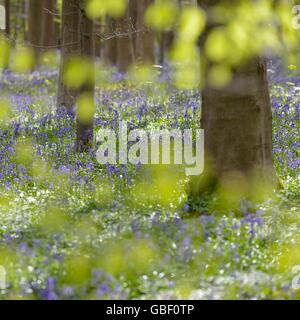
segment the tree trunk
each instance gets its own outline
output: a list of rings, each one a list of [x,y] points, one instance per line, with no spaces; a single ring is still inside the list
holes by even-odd
[[[24,42],[28,42],[27,22],[28,19],[26,18],[30,15],[28,13],[29,9],[29,5],[27,1],[25,0],[21,0],[18,7],[17,6],[17,10],[16,10],[19,16],[20,17],[21,17],[20,27],[22,31],[23,35],[23,38]],[[14,31],[14,37],[17,38],[18,34],[18,33],[15,26]]]
[[[6,35],[9,39],[10,35],[10,0],[5,0],[5,25],[6,23],[5,28]]]
[[[80,0],[80,54],[83,58],[87,58],[92,64],[94,60],[95,51],[94,38],[94,22],[87,17],[84,7],[84,0]],[[93,134],[94,120],[92,116],[89,122],[84,122],[77,118],[77,150],[80,152],[84,152],[89,150],[93,145]],[[83,95],[87,94],[94,98],[94,88],[95,90],[94,76],[93,79],[89,79],[80,89],[80,94]]]
[[[63,0],[62,15],[62,20],[61,39],[62,43],[61,56],[61,60],[58,91],[57,105],[58,109],[63,107],[70,111],[72,110],[75,105],[79,93],[77,89],[72,89],[66,86],[63,81],[63,73],[68,62],[71,57],[75,55],[79,54],[79,26],[80,22],[79,17],[79,4],[78,0]]]
[[[38,57],[41,50],[42,38],[42,1],[40,0],[29,0],[29,8],[28,29],[28,39],[29,43],[33,48],[35,52],[36,56],[36,58]]]
[[[134,61],[133,52],[132,31],[133,31],[131,26],[129,9],[127,9],[125,15],[117,20],[116,25],[117,25],[116,30],[117,52],[117,66],[120,72],[126,72],[131,63]]]
[[[213,169],[217,176],[222,176],[225,172],[235,171],[249,173],[253,170],[258,168],[265,169],[272,167],[273,163],[272,158],[272,134],[271,107],[268,88],[266,63],[259,58],[255,58],[249,63],[240,69],[235,71],[233,75],[233,80],[229,86],[221,90],[214,89],[208,86],[203,90],[202,97],[203,101],[202,106],[203,111],[202,115],[202,119],[205,132],[205,144],[207,156],[211,158]]]
[[[105,26],[104,39],[105,37],[104,44],[104,61],[109,64],[114,65],[116,65],[117,59],[117,41],[115,33],[116,31],[116,20],[110,17],[106,18]]]
[[[57,38],[56,27],[54,20],[56,12],[56,1],[54,0],[41,0],[42,2],[42,44],[45,49],[49,48],[54,47],[58,44]]]
[[[167,56],[170,49],[174,40],[174,31],[172,30],[168,31],[165,31],[161,33],[160,38],[160,42],[159,47],[160,45],[159,52],[159,63],[160,65],[164,65],[167,61]]]
[[[272,121],[271,106],[268,88],[266,62],[256,57],[244,66],[234,72],[230,85],[223,89],[216,89],[209,86],[205,87],[202,93],[202,122],[205,135],[205,148],[206,170],[203,177],[198,178],[198,184],[193,180],[192,195],[200,195],[206,188],[221,184],[227,179],[239,179],[250,184],[259,177],[260,182],[267,187],[272,187],[274,175],[272,148]]]
[[[225,88],[217,89],[210,85],[206,76],[205,85],[202,94],[202,123],[205,134],[205,152],[206,166],[204,174],[200,177],[192,179],[190,192],[192,196],[198,196],[212,188],[219,186],[240,182],[240,187],[244,186],[246,195],[253,193],[253,189],[260,184],[267,188],[263,191],[270,191],[274,186],[275,178],[272,150],[272,114],[268,86],[266,61],[259,57],[254,57],[249,61],[245,61],[244,65],[233,70],[232,80]],[[203,74],[207,75],[209,71],[210,61],[203,62],[206,58],[203,54],[202,65],[208,66]],[[200,47],[204,46],[206,34],[203,36]],[[212,3],[206,0],[201,2],[209,6]],[[199,50],[204,53],[204,47]]]
[[[137,12],[137,16],[136,27],[137,33],[135,39],[135,57],[137,61],[142,62],[155,63],[155,36],[154,31],[149,28],[145,25],[144,18],[145,13],[147,8],[154,0],[138,0],[136,4]]]
[[[95,53],[95,57],[100,58],[101,56],[101,52],[102,48],[101,44],[101,40],[99,36],[100,33],[101,35],[102,29],[102,21],[96,21],[94,25],[94,39]]]

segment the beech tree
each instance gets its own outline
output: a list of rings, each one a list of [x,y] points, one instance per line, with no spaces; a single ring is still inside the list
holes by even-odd
[[[64,75],[71,59],[77,56],[81,58],[83,63],[88,61],[88,63],[93,64],[95,52],[94,39],[94,22],[87,17],[85,10],[85,0],[64,0],[62,10],[62,43],[61,58],[60,75],[58,91],[58,108],[64,107],[70,111],[75,107],[79,99],[89,97],[89,101],[93,104],[94,94],[94,76],[92,75],[78,87],[74,88],[65,83]],[[89,149],[93,143],[93,113],[88,117],[79,117],[77,109],[76,126],[76,144],[78,152],[83,152]],[[84,114],[85,112],[90,113],[93,106],[89,105],[84,101],[80,106],[80,113]],[[94,71],[94,67],[92,64],[90,69]],[[81,109],[86,107],[86,110]]]
[[[42,2],[42,44],[45,49],[49,48],[50,47],[55,47],[58,43],[58,28],[56,22],[55,24],[56,4],[56,0],[41,0]]]
[[[6,36],[9,37],[10,37],[10,0],[5,0],[5,28]]]
[[[88,149],[92,147],[93,143],[94,116],[93,112],[94,106],[94,99],[95,81],[94,76],[95,75],[91,74],[87,80],[80,88],[79,92],[82,97],[88,97],[90,105],[85,105],[81,106],[81,107],[90,109],[85,111],[89,113],[89,116],[83,119],[77,116],[77,150],[80,152],[88,151]],[[93,20],[89,19],[86,14],[85,9],[85,0],[79,0],[79,17],[80,21],[79,30],[80,37],[79,38],[79,53],[81,57],[88,60],[92,64],[91,69],[92,73],[94,71],[94,64],[95,48],[94,39],[95,41],[94,32],[94,24]]]
[[[161,32],[160,36],[159,47],[159,56],[158,61],[160,65],[162,65],[166,63],[167,59],[167,55],[172,45],[174,38],[174,31],[172,30],[167,30],[169,31],[165,31]]]
[[[37,58],[41,50],[42,42],[42,31],[41,33],[42,25],[42,11],[43,1],[39,0],[29,0],[29,7],[28,28],[28,39],[29,43],[33,48],[35,52]]]
[[[64,107],[68,110],[70,110],[75,106],[76,100],[79,94],[77,89],[71,88],[66,85],[63,80],[64,76],[64,72],[71,57],[79,53],[79,27],[80,19],[79,5],[78,0],[63,0],[62,5],[62,16],[61,39],[62,42],[61,47],[61,58],[59,80],[57,100],[57,104],[58,108]]]
[[[255,56],[232,70],[232,79],[229,84],[221,88],[217,88],[208,80],[209,68],[212,62],[205,54],[206,35],[215,27],[208,20],[208,27],[200,42],[202,57],[202,65],[207,67],[204,71],[205,85],[202,92],[202,124],[205,131],[205,142],[206,174],[202,177],[193,180],[191,191],[191,195],[198,195],[207,190],[208,182],[213,185],[224,180],[229,182],[231,177],[250,182],[253,176],[258,175],[259,179],[265,183],[271,182],[274,176],[272,148],[272,120],[271,105],[268,87],[267,70],[266,61],[263,57]],[[198,4],[209,14],[210,7],[222,1],[199,0]]]
[[[130,64],[134,62],[138,62],[155,63],[155,35],[154,31],[147,27],[144,20],[144,16],[147,8],[154,0],[130,0],[125,14],[119,18],[106,17],[104,48],[104,60],[109,63],[118,67],[119,71],[126,72]]]
[[[41,51],[43,51],[53,47],[54,48],[58,45],[58,33],[59,31],[57,23],[55,21],[56,8],[57,0],[30,0],[29,3],[28,31],[28,41],[35,51],[37,59]]]
[[[145,25],[144,18],[147,7],[154,1],[152,0],[136,0],[136,27],[137,33],[135,39],[135,57],[137,61],[144,62],[155,63],[155,36],[154,31]]]
[[[124,15],[116,20],[117,54],[116,64],[120,72],[126,72],[129,66],[134,60],[134,46],[131,33],[132,33],[132,28],[130,16],[130,10],[128,6]]]
[[[116,65],[117,59],[117,39],[115,34],[116,28],[116,21],[114,18],[107,16],[105,20],[105,24],[104,39],[103,43],[104,49],[104,58],[105,62],[114,65]]]

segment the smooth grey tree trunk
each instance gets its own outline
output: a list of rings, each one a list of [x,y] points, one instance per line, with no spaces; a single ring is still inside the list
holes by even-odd
[[[91,63],[94,63],[95,51],[94,22],[86,16],[85,8],[85,0],[80,0],[80,28],[79,32],[80,36],[80,43],[79,48],[80,54],[83,58],[87,58]],[[77,117],[77,131],[76,129],[77,137],[77,150],[80,152],[84,152],[89,150],[93,145],[93,139],[94,119],[92,118],[89,123],[82,122]],[[93,75],[93,79],[89,79],[80,89],[80,94],[89,94],[94,98],[95,82]]]
[[[234,177],[249,184],[249,189],[253,187],[253,181],[257,181],[257,185],[261,183],[271,190],[276,182],[272,150],[272,113],[268,85],[266,60],[260,57],[254,57],[233,71],[232,81],[225,88],[217,89],[210,85],[207,76],[211,62],[206,59],[203,48],[201,48],[202,56],[201,64],[209,67],[203,72],[205,79],[205,86],[202,92],[202,125],[205,132],[205,158],[206,167],[203,175],[191,180],[189,192],[192,196],[198,196],[205,192],[209,192],[222,182],[230,183],[230,177]],[[200,1],[199,5],[204,4],[205,10],[211,5],[211,1]],[[204,35],[200,46],[203,47],[206,35]]]
[[[137,12],[136,23],[136,27],[137,33],[135,39],[135,59],[140,62],[155,63],[155,36],[154,31],[147,27],[144,21],[144,18],[147,7],[154,1],[152,0],[136,0],[136,8]]]
[[[42,1],[40,0],[29,0],[29,7],[28,28],[28,39],[29,43],[33,48],[35,52],[36,58],[37,59],[41,51],[42,39]]]
[[[61,59],[59,79],[58,93],[57,100],[57,109],[65,108],[70,111],[74,108],[79,92],[78,90],[69,88],[63,81],[63,74],[67,64],[70,58],[75,55],[79,55],[79,27],[80,21],[79,0],[63,0],[62,7],[62,16],[61,39]]]

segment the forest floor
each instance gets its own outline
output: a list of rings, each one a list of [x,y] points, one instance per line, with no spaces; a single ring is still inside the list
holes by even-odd
[[[300,80],[293,76],[297,70],[291,70],[283,76],[275,67],[270,67],[270,88],[273,109],[274,151],[276,169],[285,187],[271,198],[258,204],[241,201],[238,207],[228,208],[219,204],[218,197],[202,198],[191,206],[203,215],[188,219],[182,218],[188,209],[185,192],[186,179],[181,170],[173,167],[113,166],[102,166],[97,163],[94,152],[80,157],[74,151],[75,136],[73,116],[55,112],[56,70],[40,70],[28,75],[19,75],[7,72],[0,75],[0,90],[9,97],[12,109],[9,122],[0,120],[0,186],[0,263],[6,270],[6,289],[0,292],[0,298],[51,299],[162,299],[180,298],[193,299],[251,299],[300,298],[297,282],[300,260],[299,152],[300,140],[299,132]],[[96,93],[96,128],[117,128],[119,120],[126,120],[132,128],[199,128],[200,104],[200,93],[195,91],[182,91],[174,89],[165,78],[138,88],[132,84],[124,83],[117,74],[103,83]]]

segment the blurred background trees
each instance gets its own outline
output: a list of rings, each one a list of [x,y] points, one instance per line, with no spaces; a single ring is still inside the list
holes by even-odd
[[[5,8],[6,12],[5,17],[6,24],[5,29],[6,34],[9,38],[10,32],[10,2],[9,0],[5,0]]]
[[[135,70],[142,66],[167,65],[172,72],[173,85],[180,90],[202,90],[202,125],[206,133],[205,138],[207,164],[206,171],[213,181],[232,174],[248,181],[248,176],[255,171],[273,176],[271,110],[268,88],[266,57],[272,55],[284,55],[287,60],[296,59],[299,38],[292,26],[293,15],[292,10],[293,1],[277,0],[254,1],[200,0],[116,0],[110,1],[88,0],[6,0],[2,3],[6,9],[6,36],[14,48],[28,44],[30,50],[25,51],[28,58],[31,51],[37,66],[43,59],[43,54],[50,49],[61,55],[58,86],[57,105],[58,109],[65,108],[71,112],[76,105],[77,115],[77,148],[80,152],[88,150],[93,144],[93,117],[94,113],[95,61],[107,64],[119,73]],[[198,180],[192,187],[192,194],[201,192],[201,184]]]

